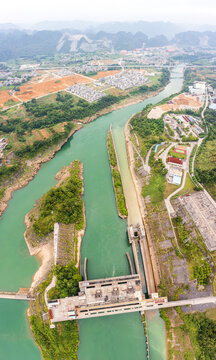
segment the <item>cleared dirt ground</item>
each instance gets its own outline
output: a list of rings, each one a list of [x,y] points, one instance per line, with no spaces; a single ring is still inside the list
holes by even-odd
[[[178,110],[189,109],[198,110],[202,105],[202,104],[197,97],[187,94],[183,93],[172,99],[173,103],[168,104],[168,103],[158,106],[152,109],[150,113],[148,114],[148,118],[155,119],[157,119],[161,117],[165,112]]]
[[[114,75],[120,72],[119,70],[112,70],[108,71],[99,71],[96,76],[95,74],[93,77],[95,79],[99,79],[107,76]]]
[[[8,106],[5,105],[5,103],[11,100],[15,101],[14,102],[14,106],[17,102],[18,103],[17,99],[13,98],[9,93],[9,90],[2,90],[4,91],[0,91],[0,107],[4,108]]]
[[[87,83],[91,81],[91,79],[85,78],[79,75],[71,75],[73,76],[68,76],[53,80],[45,81],[44,81],[40,83],[29,83],[22,86],[20,86],[20,91],[16,93],[17,97],[23,101],[27,101],[38,97],[47,95],[54,92],[66,89],[67,87],[77,83]]]

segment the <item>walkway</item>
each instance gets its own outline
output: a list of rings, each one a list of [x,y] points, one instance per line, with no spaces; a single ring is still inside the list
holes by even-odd
[[[30,293],[13,292],[0,292],[0,299],[5,299],[22,300],[34,300],[36,299],[28,294]]]

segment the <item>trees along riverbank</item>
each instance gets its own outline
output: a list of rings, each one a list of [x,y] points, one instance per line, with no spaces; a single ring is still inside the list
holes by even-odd
[[[41,351],[43,358],[47,360],[70,358],[71,359],[77,359],[77,353],[79,341],[78,329],[78,325],[76,321],[70,321],[56,324],[56,329],[50,329],[50,324],[47,312],[48,312],[44,298],[44,291],[51,281],[54,274],[57,278],[55,288],[51,288],[48,294],[49,299],[77,295],[79,289],[78,284],[82,279],[78,269],[75,265],[77,262],[77,231],[84,229],[84,206],[81,196],[83,192],[82,173],[82,168],[79,161],[75,161],[68,167],[64,168],[58,175],[59,183],[48,191],[37,203],[33,210],[28,215],[28,225],[26,233],[26,240],[34,247],[46,245],[47,241],[53,243],[53,226],[55,222],[68,225],[75,226],[73,236],[64,229],[64,238],[60,232],[59,239],[59,249],[65,253],[60,255],[65,265],[59,264],[53,267],[53,261],[47,270],[43,275],[44,280],[34,291],[37,300],[31,302],[28,313],[30,324],[35,340]],[[65,260],[67,253],[72,247],[74,250],[71,257]],[[52,246],[50,251],[54,251]]]
[[[82,99],[77,99],[73,96],[67,93],[61,93],[53,94],[37,100],[35,99],[19,107],[0,112],[0,135],[7,138],[8,143],[4,151],[4,159],[0,171],[0,216],[4,211],[14,191],[23,187],[33,178],[40,168],[41,163],[49,161],[75,131],[79,130],[82,126],[81,124],[77,125],[76,121],[89,122],[104,114],[128,105],[134,104],[143,100],[155,91],[165,86],[168,81],[167,75],[163,72],[157,84],[152,87],[150,85],[146,91],[140,90],[138,95],[130,92],[126,95],[108,95],[92,104]]]

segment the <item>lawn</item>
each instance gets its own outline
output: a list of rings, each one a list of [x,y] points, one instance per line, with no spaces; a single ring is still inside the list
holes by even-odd
[[[171,184],[167,182],[166,185],[164,193],[164,197],[165,199],[176,190],[181,186],[180,184],[180,186],[172,184]]]

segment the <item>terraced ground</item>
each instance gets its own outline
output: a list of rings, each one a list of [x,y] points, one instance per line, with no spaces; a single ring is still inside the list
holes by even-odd
[[[61,265],[65,266],[73,261],[77,262],[77,232],[74,224],[59,224],[59,234],[58,243],[57,262],[60,266]]]

